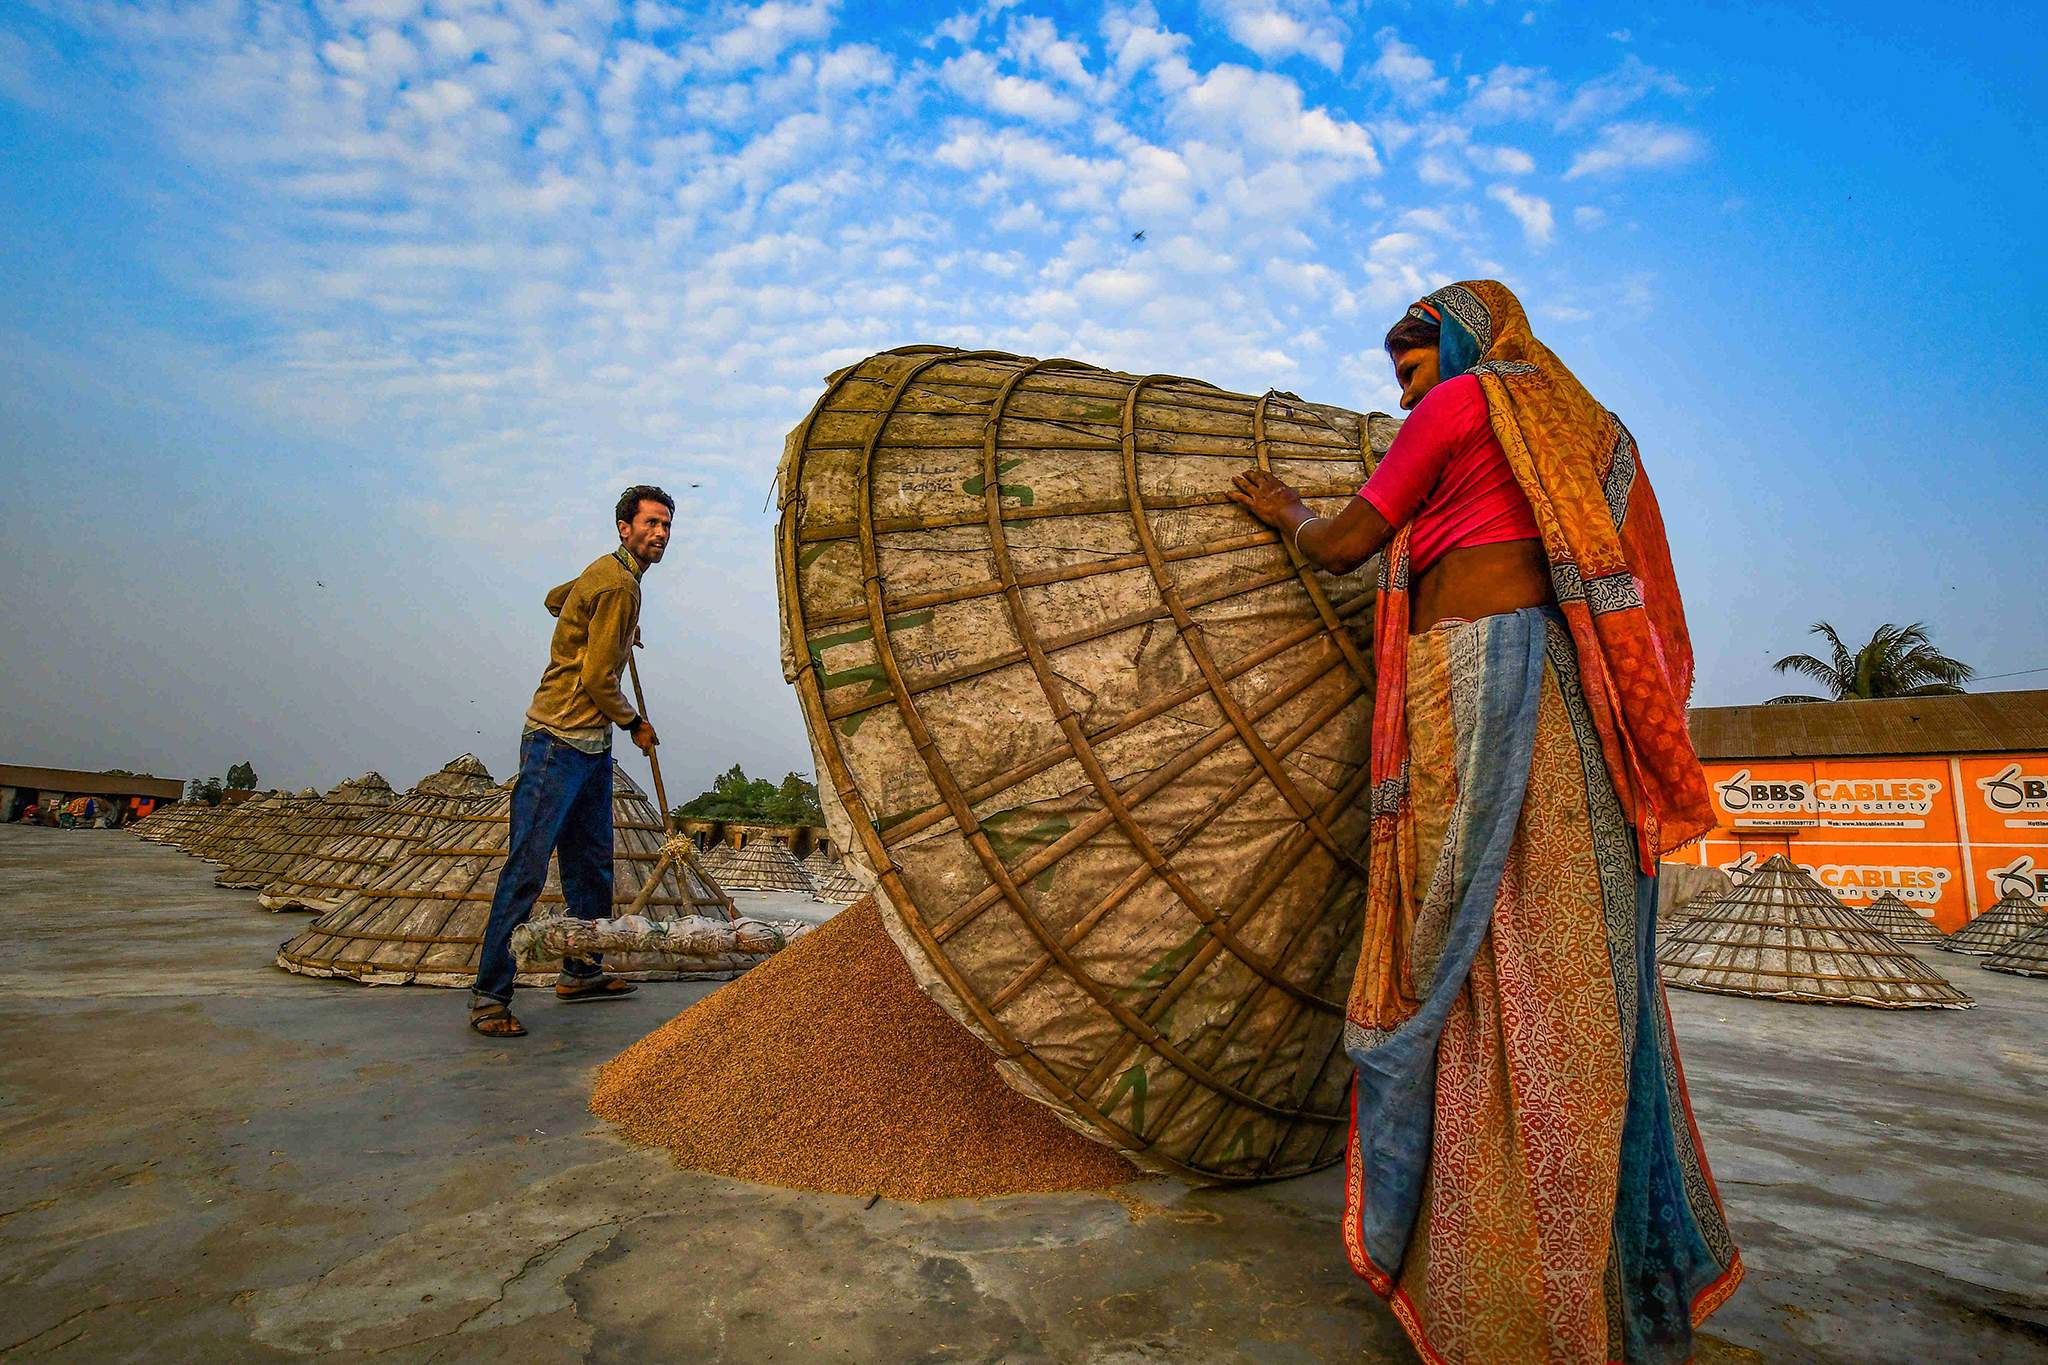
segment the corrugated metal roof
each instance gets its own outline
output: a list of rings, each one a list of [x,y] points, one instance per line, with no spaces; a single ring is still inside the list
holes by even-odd
[[[140,795],[176,801],[182,794],[185,784],[173,779],[115,776],[106,773],[0,764],[0,786],[61,792],[71,795]]]
[[[1893,756],[2048,751],[2048,689],[1918,698],[1704,708],[1689,712],[1690,731],[1702,760],[1755,759],[1782,757]]]

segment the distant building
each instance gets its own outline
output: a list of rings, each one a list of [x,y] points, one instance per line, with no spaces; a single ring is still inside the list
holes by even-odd
[[[184,790],[182,781],[106,773],[0,764],[0,822],[16,823],[30,804],[49,812],[79,797],[93,798],[103,806],[111,804],[121,809],[121,823],[128,823],[151,813],[159,803],[179,800]]]
[[[757,840],[767,839],[781,844],[800,860],[808,856],[814,848],[823,845],[834,857],[841,856],[822,826],[757,823],[684,817],[677,820],[677,827],[705,850],[721,843],[737,849]]]
[[[1737,874],[1782,851],[1853,907],[1891,891],[1950,933],[2012,891],[2048,900],[2048,689],[1919,698],[1694,709],[1689,726],[1709,781],[1719,823],[1701,844],[1671,855],[1668,861],[1695,861]]]

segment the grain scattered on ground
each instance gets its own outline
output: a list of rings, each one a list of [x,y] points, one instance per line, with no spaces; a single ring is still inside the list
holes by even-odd
[[[714,992],[601,1068],[590,1107],[636,1142],[668,1148],[683,1167],[788,1187],[912,1200],[1112,1187],[1138,1174],[1121,1155],[1064,1127],[1046,1107],[1024,1097],[1002,1081],[989,1050],[923,994],[885,930],[872,899],[864,899],[746,975]]]

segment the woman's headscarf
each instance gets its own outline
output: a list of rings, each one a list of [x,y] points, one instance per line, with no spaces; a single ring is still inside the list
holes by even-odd
[[[1701,835],[1715,824],[1706,784],[1687,726],[1686,708],[1693,682],[1692,650],[1659,509],[1629,432],[1533,334],[1516,295],[1496,280],[1467,281],[1432,292],[1410,311],[1440,325],[1439,379],[1473,373],[1484,389],[1491,425],[1530,504],[1549,560],[1555,594],[1574,639],[1585,692],[1617,792],[1637,831],[1643,868],[1652,871],[1657,856]]]

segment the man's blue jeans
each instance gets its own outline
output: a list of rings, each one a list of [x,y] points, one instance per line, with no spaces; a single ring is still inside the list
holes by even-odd
[[[516,970],[510,947],[512,931],[529,917],[545,883],[551,854],[556,857],[569,914],[586,921],[611,917],[613,904],[612,760],[609,750],[592,755],[536,730],[522,739],[520,771],[512,795],[509,852],[496,886],[475,985],[476,994],[507,1004],[512,1000]],[[562,967],[565,975],[584,980],[601,974],[601,959],[566,958]]]

